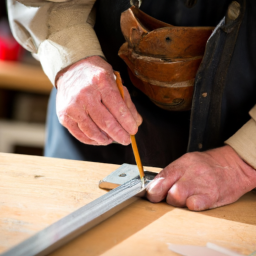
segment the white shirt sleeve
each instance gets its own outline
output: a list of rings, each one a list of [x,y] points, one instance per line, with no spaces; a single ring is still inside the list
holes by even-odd
[[[93,7],[96,0],[12,0],[8,0],[8,15],[12,31],[15,38],[24,48],[33,53],[40,61],[44,71],[51,81],[55,86],[55,77],[59,71],[76,62],[87,57],[96,55],[104,57],[98,40],[93,28],[95,20],[95,11]]]
[[[254,106],[249,113],[251,117],[251,119],[240,129],[231,137],[225,142],[227,144],[231,146],[238,154],[241,158],[255,169],[256,169],[256,106]]]

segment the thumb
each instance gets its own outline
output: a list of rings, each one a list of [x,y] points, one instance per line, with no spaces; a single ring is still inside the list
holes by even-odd
[[[126,105],[130,111],[138,126],[140,126],[142,124],[143,120],[141,116],[138,112],[134,104],[131,99],[131,97],[128,90],[125,86],[123,86],[124,94],[124,100],[126,104]]]
[[[209,195],[205,194],[200,194],[198,195],[193,195],[189,197],[186,201],[186,206],[187,206],[189,210],[196,211],[201,211],[206,210],[210,208],[212,208],[213,204],[214,203],[212,199]]]

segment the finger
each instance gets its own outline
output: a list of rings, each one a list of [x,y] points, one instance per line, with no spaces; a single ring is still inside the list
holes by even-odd
[[[121,144],[126,145],[130,144],[130,137],[126,130],[121,126],[113,116],[106,108],[101,102],[95,101],[90,104],[88,104],[87,109],[89,113],[89,114],[92,119],[102,131],[106,132],[113,140]]]
[[[79,122],[78,125],[79,129],[89,138],[92,140],[96,141],[98,144],[103,145],[107,145],[113,142],[113,140],[107,136],[107,134],[101,131],[97,126],[91,119],[90,117],[85,115],[85,116],[84,120]]]
[[[67,116],[78,124],[79,129],[89,138],[97,142],[101,145],[107,145],[111,143],[112,143],[112,139],[109,138],[105,133],[100,130],[97,126],[91,119],[86,112],[86,111],[82,106],[76,107],[78,106],[70,106],[66,111],[66,113],[61,115]]]
[[[173,206],[178,207],[185,207],[186,205],[186,201],[189,196],[193,194],[193,185],[191,185],[189,181],[181,181],[181,179],[175,183],[168,192],[166,200],[167,203]]]
[[[180,179],[184,172],[183,168],[179,166],[171,164],[164,169],[162,171],[159,175],[157,175],[155,179],[148,185],[147,190],[147,198],[152,202],[158,202],[162,201],[166,197],[169,190],[173,185],[176,181]]]
[[[124,94],[124,100],[126,105],[130,111],[137,124],[137,126],[140,126],[141,125],[143,120],[141,116],[138,112],[134,104],[131,99],[129,92],[125,86],[123,86]]]
[[[66,117],[62,116],[59,119],[61,120],[61,124],[66,127],[71,134],[77,139],[81,142],[86,144],[95,145],[99,145],[96,141],[92,140],[85,135],[79,128],[76,122],[69,118],[70,117],[64,116]]]
[[[199,211],[206,210],[213,207],[213,203],[214,203],[212,199],[209,195],[205,194],[200,194],[196,195],[193,195],[189,197],[186,201],[186,205],[188,208],[189,209],[195,211]]]
[[[109,77],[109,79],[108,80],[104,80],[104,83],[109,83],[113,85],[112,88],[109,86],[102,86],[102,97],[102,101],[109,111],[116,119],[127,132],[132,135],[136,134],[138,130],[138,126],[133,116],[123,100],[115,82],[114,77]]]
[[[160,178],[156,178],[147,186],[146,191],[147,189],[147,197],[151,202],[156,203],[161,201],[165,198],[165,194],[163,190],[163,186],[164,178],[162,177],[158,177]]]

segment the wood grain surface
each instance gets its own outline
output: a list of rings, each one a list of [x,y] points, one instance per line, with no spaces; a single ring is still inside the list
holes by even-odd
[[[17,62],[5,61],[0,61],[0,88],[32,92],[47,94],[49,94],[52,88],[52,84],[44,73],[41,67],[25,64]]]
[[[139,200],[99,225],[53,253],[54,256],[77,255],[178,255],[168,250],[167,243],[178,244],[204,245],[209,241],[247,255],[256,249],[256,194],[249,192],[236,203],[223,207],[198,213],[172,207],[164,203],[153,204],[143,199]],[[0,253],[4,251],[76,209],[102,195],[107,192],[98,188],[98,181],[119,167],[107,164],[18,155],[0,153]],[[151,171],[160,171],[156,168],[145,168]]]

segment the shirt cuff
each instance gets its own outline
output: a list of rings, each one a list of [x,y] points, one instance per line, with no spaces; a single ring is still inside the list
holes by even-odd
[[[243,160],[255,169],[256,169],[256,116],[256,106],[248,113],[251,115],[252,119],[251,119],[240,129],[231,137],[226,141],[224,142],[227,144],[231,146]]]
[[[58,72],[63,69],[78,61],[91,56],[96,56],[94,55],[105,57],[102,51],[96,35],[93,29],[90,24],[80,24],[76,26],[70,27],[53,34],[49,36],[49,38],[41,43],[37,54],[40,60],[43,69],[46,74],[49,78],[53,85],[55,85],[55,78]]]

